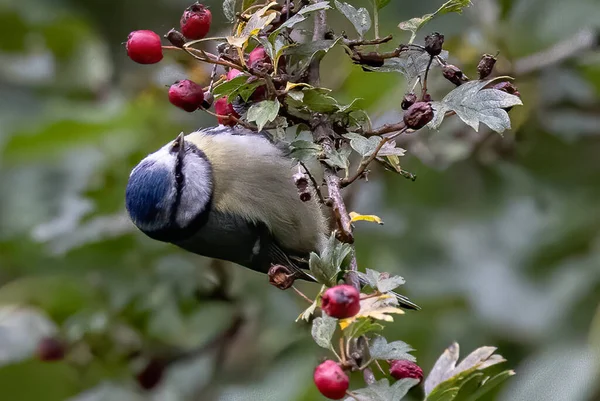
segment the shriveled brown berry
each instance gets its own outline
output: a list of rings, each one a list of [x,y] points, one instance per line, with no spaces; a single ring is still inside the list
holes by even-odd
[[[436,32],[430,34],[425,37],[425,50],[432,56],[436,56],[441,53],[444,41],[444,35]]]
[[[228,116],[232,116],[238,119],[240,116],[234,109],[232,104],[227,102],[227,99],[224,97],[219,99],[214,103],[215,113],[220,116],[216,119],[218,119],[218,123],[223,125],[230,126],[234,126],[236,123],[236,121]]]
[[[338,400],[344,398],[349,387],[349,378],[337,363],[332,360],[327,360],[316,367],[313,377],[316,386],[322,395],[330,399]]]
[[[272,265],[268,271],[269,283],[282,290],[288,289],[294,284],[295,278],[291,271],[285,266],[281,265]]]
[[[467,81],[466,80],[462,71],[456,66],[451,64],[447,64],[442,67],[442,72],[444,77],[448,80],[454,84],[458,86]]]
[[[212,16],[210,10],[200,3],[196,2],[187,8],[184,12],[180,20],[181,32],[187,39],[196,40],[204,38],[209,31],[212,20]]]
[[[166,39],[174,46],[179,48],[183,48],[183,47],[186,42],[185,38],[182,33],[174,29],[171,29],[165,36]]]
[[[157,63],[162,60],[163,57],[161,41],[159,35],[152,31],[148,30],[139,30],[130,33],[126,43],[126,48],[128,56],[134,61],[141,64],[152,64]]]
[[[46,337],[41,339],[37,347],[36,353],[39,360],[44,361],[56,361],[61,360],[65,357],[66,349],[65,344],[60,340],[56,338],[52,337]]]
[[[405,111],[403,119],[407,127],[414,130],[418,130],[426,125],[433,119],[434,113],[430,103],[424,102],[417,102],[414,104]]]
[[[490,75],[497,60],[494,56],[488,54],[484,54],[478,64],[477,68],[479,75],[479,79],[485,79]]]
[[[202,106],[204,98],[204,92],[201,86],[190,80],[182,80],[174,83],[170,88],[168,94],[170,102],[177,107],[182,109],[188,112],[192,112],[198,109]]]
[[[163,360],[155,359],[151,359],[147,364],[136,376],[136,379],[139,385],[144,389],[148,390],[152,389],[158,385],[162,379],[166,365]]]
[[[357,289],[352,286],[343,284],[330,288],[323,294],[321,308],[329,316],[340,319],[355,316],[360,310],[360,295]]]
[[[417,97],[415,93],[412,92],[405,95],[401,103],[401,109],[406,110],[411,106],[417,101]]]
[[[398,380],[408,378],[416,379],[422,382],[423,376],[423,372],[421,368],[415,363],[408,360],[394,360],[390,362],[390,375]]]

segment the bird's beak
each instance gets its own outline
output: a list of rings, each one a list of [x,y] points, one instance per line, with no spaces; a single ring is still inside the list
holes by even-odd
[[[179,156],[183,156],[185,152],[185,143],[184,134],[182,131],[174,141],[172,145],[173,150],[178,152]]]

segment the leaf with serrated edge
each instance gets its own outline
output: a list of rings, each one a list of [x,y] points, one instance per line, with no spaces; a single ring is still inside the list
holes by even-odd
[[[435,125],[431,124],[431,128],[437,129],[442,122],[444,114],[448,111],[454,111],[461,120],[478,132],[480,122],[483,123],[493,130],[500,133],[507,129],[510,129],[510,118],[504,108],[522,104],[520,97],[495,89],[481,89],[492,82],[499,79],[506,79],[509,77],[497,77],[490,80],[480,81],[471,81],[463,84],[453,90],[444,97],[441,102],[434,103],[432,107],[438,108],[435,112],[434,117]]]
[[[368,317],[378,320],[381,320],[389,322],[393,322],[392,314],[404,314],[403,310],[396,307],[398,303],[395,297],[387,294],[384,294],[377,297],[367,298],[360,301],[361,308],[358,314],[352,317],[341,320],[340,325],[343,329],[354,322],[356,319]]]
[[[404,284],[405,284],[405,280],[403,277],[396,275],[391,275],[386,278],[379,278],[377,285],[378,290],[383,293],[391,291]]]
[[[285,22],[270,34],[271,37],[278,34],[282,30],[286,28],[290,28],[299,23],[304,21],[309,13],[320,10],[326,10],[331,8],[328,1],[322,1],[302,8],[299,12]]]
[[[387,141],[381,148],[378,153],[378,158],[385,157],[394,156],[398,156],[400,157],[405,155],[406,151],[405,149],[397,147],[396,145],[397,145],[395,141]]]
[[[375,323],[372,319],[368,318],[360,319],[355,321],[349,326],[345,327],[344,332],[345,336],[349,338],[355,338],[374,331],[380,331],[384,329],[384,326],[378,323]]]
[[[460,388],[455,387],[447,389],[441,393],[436,395],[431,398],[427,397],[426,401],[453,401],[456,397],[458,394],[460,390]]]
[[[335,285],[334,278],[340,270],[328,263],[326,263],[314,252],[310,254],[309,261],[309,270],[319,283],[329,286]]]
[[[255,12],[252,15],[239,34],[235,36],[228,36],[227,39],[228,43],[239,48],[244,47],[249,38],[253,35],[255,35],[272,22],[277,17],[277,13],[273,10],[269,9],[278,3],[276,2],[271,2]]]
[[[324,315],[324,316],[316,318],[313,322],[311,333],[314,340],[319,346],[327,349],[331,348],[331,340],[335,332],[337,324],[337,319]]]
[[[490,358],[494,353],[498,349],[495,347],[485,346],[477,349],[472,352],[459,363],[453,371],[453,376],[469,369],[478,367],[482,363]]]
[[[396,381],[391,387],[387,379],[383,379],[369,385],[368,387],[351,391],[353,397],[346,398],[345,401],[397,401],[402,399],[412,387],[416,386],[419,382],[417,379],[407,378]]]
[[[225,16],[229,22],[235,22],[236,18],[236,13],[235,11],[237,0],[224,0],[223,3],[223,11]]]
[[[414,350],[411,346],[401,341],[396,341],[388,343],[384,336],[377,336],[373,338],[369,349],[372,359],[387,360],[408,360],[416,363],[416,358],[409,353]]]
[[[259,131],[263,129],[266,124],[275,120],[278,115],[280,105],[278,101],[265,100],[258,103],[253,104],[249,109],[246,117],[249,122],[256,122]]]
[[[459,344],[455,342],[443,352],[434,365],[424,384],[425,395],[429,394],[433,389],[447,378],[446,375],[454,369],[459,357]]]
[[[424,75],[430,58],[429,54],[423,50],[419,49],[411,49],[401,52],[399,56],[394,58],[386,59],[383,66],[379,67],[374,67],[364,66],[364,68],[374,71],[383,72],[398,72],[403,74],[406,78],[408,87],[412,85],[418,77]],[[441,65],[437,58],[434,58],[430,68],[437,68]],[[448,57],[448,52],[443,50],[438,57],[446,61]]]
[[[378,277],[379,273],[373,270],[367,268],[366,273],[358,272],[357,273],[361,279],[363,279],[368,285],[374,289],[378,288],[377,287]]]
[[[426,14],[419,18],[413,18],[407,21],[402,22],[397,26],[403,30],[411,31],[411,37],[409,44],[413,42],[416,37],[417,31],[436,16],[445,14],[451,12],[462,13],[463,8],[467,7],[471,4],[470,0],[450,0],[445,3],[432,14]]]
[[[355,212],[350,212],[349,215],[351,219],[351,222],[362,221],[373,222],[382,225],[384,224],[382,220],[378,216],[374,215],[362,215]]]
[[[359,154],[363,157],[366,157],[373,153],[377,147],[381,139],[380,137],[373,137],[367,138],[361,135],[354,133],[349,133],[344,135],[344,137],[350,140],[350,146]]]
[[[335,0],[335,4],[337,9],[351,22],[359,34],[361,39],[367,31],[371,28],[371,19],[368,11],[364,8],[356,9],[352,5]]]

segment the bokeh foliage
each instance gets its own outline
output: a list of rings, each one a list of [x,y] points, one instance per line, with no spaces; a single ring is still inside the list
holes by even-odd
[[[123,197],[129,171],[141,158],[182,132],[216,123],[204,113],[185,114],[168,105],[165,85],[185,76],[207,83],[209,68],[172,57],[154,67],[140,66],[127,61],[122,43],[131,29],[153,29],[161,33],[176,25],[186,1],[147,0],[141,1],[1,0],[0,9],[0,302],[4,305],[25,304],[41,308],[67,338],[78,343],[68,361],[46,364],[30,357],[14,362],[34,347],[35,333],[58,329],[33,320],[27,330],[15,331],[24,311],[3,307],[0,325],[0,390],[4,400],[189,400],[321,400],[310,379],[320,351],[310,338],[310,327],[293,322],[304,306],[299,298],[269,286],[265,277],[235,266],[225,267],[235,302],[207,301],[217,278],[206,260],[145,238],[124,217]],[[518,373],[507,385],[488,394],[486,400],[596,400],[600,342],[600,157],[600,56],[596,47],[563,62],[519,73],[513,71],[518,62],[586,29],[600,29],[600,11],[595,0],[550,1],[540,0],[479,0],[461,16],[450,14],[432,20],[426,30],[444,32],[452,60],[472,76],[481,53],[500,51],[499,72],[514,75],[525,105],[510,111],[514,129],[501,136],[482,129],[478,134],[450,117],[438,132],[421,131],[400,143],[409,151],[402,167],[419,176],[415,183],[377,169],[367,183],[355,184],[348,195],[350,210],[382,217],[384,227],[359,222],[356,232],[359,266],[399,273],[407,279],[404,289],[424,310],[397,318],[385,337],[401,339],[415,347],[419,364],[428,372],[442,350],[456,340],[466,350],[494,344]],[[323,85],[335,89],[348,103],[358,96],[380,124],[398,120],[400,99],[407,89],[400,74],[366,74],[334,48],[322,64]],[[174,365],[160,387],[150,395],[138,389],[133,374],[146,355],[199,346],[224,329],[240,310],[248,318],[225,355],[206,354]],[[391,1],[381,19],[382,31],[406,42],[411,35],[396,28],[398,22],[436,10],[437,1]],[[218,1],[207,1],[214,11],[214,33],[227,28]],[[143,346],[142,359],[128,362],[123,356]],[[442,78],[436,75],[430,87],[449,90]],[[342,18],[331,22],[338,30],[353,28]],[[215,359],[224,360],[223,373],[214,377]],[[302,288],[315,294],[319,287],[307,284]],[[368,8],[368,0],[350,2]]]

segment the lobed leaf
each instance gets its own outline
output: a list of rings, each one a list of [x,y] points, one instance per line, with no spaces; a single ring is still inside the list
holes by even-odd
[[[416,358],[409,353],[414,350],[411,346],[401,341],[396,341],[388,343],[385,337],[381,336],[375,336],[373,339],[369,349],[370,354],[373,359],[384,360],[408,360],[416,363]]]
[[[345,401],[397,401],[402,399],[412,387],[416,386],[420,382],[416,379],[407,378],[396,381],[391,387],[387,379],[383,379],[372,384],[365,388],[354,390],[351,392],[353,396],[345,399]]]
[[[368,11],[364,8],[357,9],[348,3],[342,2],[335,0],[335,4],[337,9],[351,22],[360,36],[362,38],[367,31],[371,28],[371,18]]]
[[[358,272],[359,276],[369,284],[372,288],[377,290],[382,293],[386,293],[393,290],[406,282],[403,277],[396,275],[391,275],[388,273],[381,273],[377,271],[367,268],[364,273]]]
[[[471,4],[470,0],[450,0],[445,3],[433,13],[422,15],[424,16],[410,19],[410,20],[401,22],[398,26],[401,30],[411,31],[411,37],[408,44],[412,43],[416,37],[417,31],[436,16],[445,14],[451,12],[462,13],[462,10]]]
[[[362,318],[356,320],[351,324],[343,329],[346,337],[351,338],[356,338],[371,332],[384,330],[384,326],[378,323],[374,322],[374,320],[370,318]]]
[[[258,127],[259,131],[262,130],[267,123],[272,122],[277,118],[279,112],[280,106],[278,100],[265,100],[258,103],[253,104],[249,109],[247,113],[246,119],[250,122],[256,122]]]
[[[234,23],[236,20],[236,10],[237,0],[224,0],[223,3],[222,8],[223,6],[223,12],[226,18],[230,23]]]
[[[404,75],[407,81],[407,85],[410,86],[414,83],[417,78],[423,76],[429,63],[430,55],[422,49],[409,49],[400,53],[398,57],[386,59],[383,66],[379,67],[372,67],[364,66],[364,68],[374,71],[383,72],[398,72]],[[438,58],[445,60],[448,58],[448,52],[443,50],[439,56],[433,59],[430,68],[436,68],[441,65]]]
[[[363,318],[370,318],[384,321],[393,322],[392,314],[404,314],[403,310],[397,307],[398,302],[394,296],[388,294],[384,294],[377,297],[368,298],[360,300],[361,308],[358,314],[352,317],[340,321],[341,328],[344,329],[358,319]]]
[[[443,120],[445,113],[452,110],[464,122],[471,127],[477,132],[479,128],[479,124],[483,123],[493,130],[500,133],[511,127],[510,122],[510,118],[504,108],[522,104],[520,97],[495,89],[482,89],[492,81],[508,77],[498,77],[490,80],[479,81],[479,80],[467,82],[454,89],[443,98],[441,102],[433,102],[432,105],[435,113],[434,118],[428,125],[430,128],[437,129]]]
[[[312,336],[316,343],[321,347],[329,349],[331,348],[331,341],[335,332],[337,324],[337,319],[325,315],[321,317],[314,319],[311,331]]]

